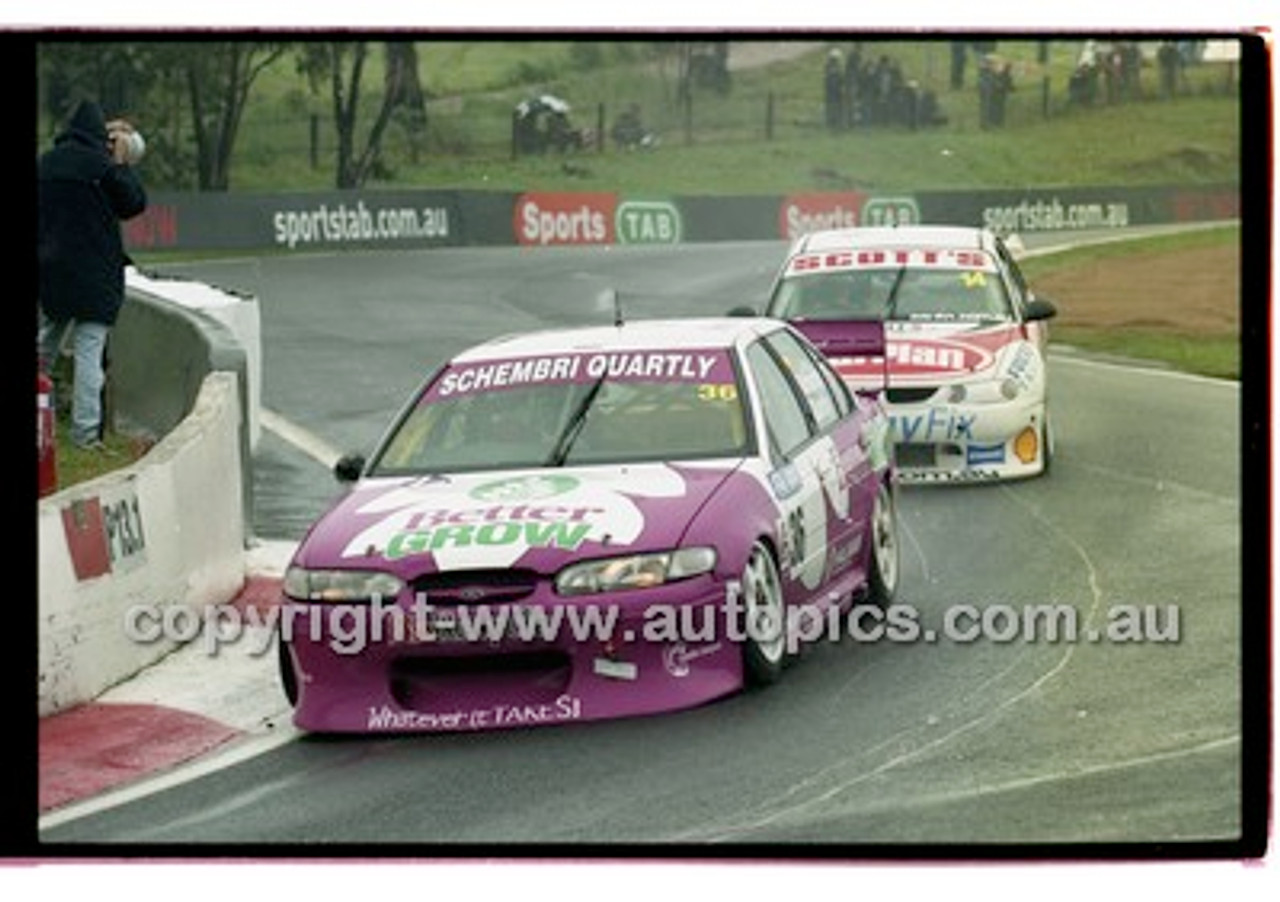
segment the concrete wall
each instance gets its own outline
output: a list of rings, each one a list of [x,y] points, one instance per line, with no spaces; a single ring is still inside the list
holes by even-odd
[[[151,612],[139,622],[144,626],[159,623],[164,610],[179,605],[198,611],[233,597],[245,581],[246,512],[242,509],[242,393],[236,372],[212,372],[203,377],[192,411],[137,464],[43,498],[38,505],[39,714],[43,716],[87,701],[170,653],[179,643],[172,641],[135,642],[125,628],[130,610]]]
[[[261,358],[257,300],[231,295],[210,286],[176,280],[152,280],[130,269],[127,279],[128,299],[112,334],[110,349],[111,402],[118,425],[150,431],[160,441],[135,464],[40,499],[38,506],[39,714],[43,716],[86,702],[164,657],[182,643],[175,637],[199,624],[201,614],[237,595],[245,580],[245,549],[252,536],[252,461],[260,394]],[[170,637],[150,640],[152,632]],[[161,630],[167,611],[172,620]]]
[[[126,271],[126,287],[131,300],[147,302],[125,304],[113,341],[115,347],[113,377],[118,408],[132,418],[157,427],[160,435],[172,428],[192,405],[206,365],[220,370],[240,367],[236,356],[243,354],[250,448],[256,448],[260,436],[259,411],[261,401],[262,365],[259,303],[256,298],[198,282],[144,273],[130,266]],[[156,392],[157,379],[166,384],[178,383],[180,390]],[[181,398],[180,409],[173,406]]]
[[[248,533],[253,508],[252,452],[257,443],[261,388],[261,358],[258,301],[233,295],[203,284],[182,280],[151,280],[131,269],[127,275],[127,300],[110,339],[110,391],[117,424],[126,429],[138,429],[160,437],[169,433],[191,411],[208,372],[225,371],[237,374],[240,406],[246,421],[240,436],[242,473],[238,485]]]

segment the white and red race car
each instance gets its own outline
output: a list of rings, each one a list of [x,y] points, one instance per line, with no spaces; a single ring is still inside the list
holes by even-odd
[[[794,241],[775,282],[765,314],[792,323],[823,352],[850,386],[868,392],[885,386],[900,481],[979,481],[1035,476],[1047,471],[1055,449],[1047,399],[1046,347],[1048,339],[1047,321],[1057,313],[1052,303],[1032,294],[1005,242],[987,229],[953,226],[914,226],[890,228],[854,228],[812,232]],[[859,322],[885,320],[886,355],[870,357],[859,345]]]

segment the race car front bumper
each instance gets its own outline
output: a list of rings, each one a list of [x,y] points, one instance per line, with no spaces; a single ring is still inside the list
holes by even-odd
[[[889,409],[897,476],[899,482],[965,482],[1012,479],[1037,475],[1044,471],[1049,435],[1046,422],[1046,406],[1043,399],[1017,399],[1009,402],[974,405],[952,404],[891,404]]]
[[[743,679],[740,647],[728,639],[718,621],[724,615],[727,584],[708,576],[673,584],[669,589],[633,591],[593,600],[602,616],[555,617],[553,607],[568,607],[565,601],[540,596],[507,607],[513,616],[516,608],[543,608],[541,616],[503,618],[503,635],[487,638],[456,636],[435,617],[427,627],[417,616],[395,617],[377,634],[366,628],[359,643],[344,641],[357,632],[343,619],[343,636],[337,636],[329,616],[310,618],[310,606],[300,606],[299,623],[305,626],[286,645],[300,688],[293,723],[307,731],[343,733],[467,731],[640,715],[687,708],[739,690]],[[669,612],[679,612],[679,621],[716,626],[704,641],[683,641],[683,636],[656,636],[651,629]],[[541,627],[524,636],[509,627],[521,623],[559,624],[553,635]]]

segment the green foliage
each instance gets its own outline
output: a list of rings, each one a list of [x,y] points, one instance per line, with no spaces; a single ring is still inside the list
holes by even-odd
[[[1237,224],[1225,224],[1218,227],[1192,229],[1188,231],[1108,242],[1030,258],[1020,263],[1020,268],[1029,281],[1065,269],[1088,268],[1097,261],[1150,253],[1175,254],[1180,251],[1196,248],[1233,246],[1240,247],[1241,229]]]
[[[1241,341],[1238,333],[1190,334],[1173,329],[1150,329],[1130,327],[1087,327],[1054,324],[1051,328],[1054,343],[1073,346],[1097,353],[1115,355],[1124,358],[1157,361],[1179,370],[1218,378],[1239,379],[1241,372]],[[1207,247],[1240,246],[1241,230],[1237,224],[1105,243],[1027,259],[1021,265],[1024,274],[1033,285],[1039,277],[1052,273],[1089,272],[1098,261],[1125,258],[1140,254],[1161,254],[1175,256],[1181,251]]]
[[[1235,182],[1240,174],[1240,103],[1228,68],[1208,64],[1187,69],[1186,93],[1172,101],[1145,100],[1087,110],[1068,107],[1065,86],[1081,42],[1051,39],[1041,63],[1042,41],[1000,41],[995,51],[1014,65],[1015,81],[1005,129],[979,129],[975,59],[969,63],[964,88],[950,88],[948,40],[858,41],[864,59],[886,55],[898,60],[905,74],[936,94],[947,125],[913,132],[896,127],[833,135],[823,127],[821,77],[827,47],[852,51],[855,41],[801,42],[804,54],[734,69],[730,91],[694,87],[689,107],[679,102],[679,41],[503,41],[480,38],[468,41],[417,41],[420,80],[429,98],[425,131],[414,135],[394,122],[387,127],[379,157],[382,169],[395,173],[394,184],[425,187],[550,189],[581,188],[627,192],[708,193],[769,193],[854,187],[893,191],[1069,185]],[[299,43],[257,76],[236,137],[230,175],[231,191],[327,189],[334,185],[338,142],[330,85],[315,57],[321,42]],[[50,67],[48,47],[41,47],[41,89],[46,98],[66,95],[66,78],[103,80],[105,71],[149,96],[137,111],[151,148],[143,173],[152,188],[194,189],[195,161],[181,61],[199,42],[185,42],[175,57],[174,44],[56,46],[65,66]],[[605,129],[628,103],[639,103],[645,126],[660,135],[661,147],[650,153],[584,153],[575,175],[564,174],[558,158],[511,160],[511,111],[520,100],[541,92],[556,93],[571,102],[575,126]],[[370,45],[352,135],[357,145],[369,135],[382,104],[384,57]],[[51,135],[49,101],[43,106],[42,144]],[[1149,98],[1155,93],[1155,72],[1150,65],[1143,73]],[[729,63],[758,48],[733,43]]]
[[[57,461],[57,491],[94,479],[132,463],[142,457],[149,445],[145,442],[122,433],[110,432],[104,437],[101,449],[82,449],[74,445],[69,438],[70,423],[68,419],[58,423],[56,447]]]
[[[554,78],[559,70],[558,66],[551,62],[536,63],[526,60],[521,60],[515,64],[505,80],[505,85],[514,85],[531,84],[548,81]]]
[[[600,68],[605,62],[605,51],[600,43],[589,41],[581,41],[572,43],[569,50],[569,59],[573,68],[578,70],[589,71]]]
[[[1239,338],[1234,336],[1194,336],[1127,328],[1091,329],[1075,327],[1057,327],[1054,332],[1054,343],[1073,346],[1093,352],[1134,360],[1156,361],[1177,370],[1223,379],[1239,380],[1241,372],[1241,347]]]

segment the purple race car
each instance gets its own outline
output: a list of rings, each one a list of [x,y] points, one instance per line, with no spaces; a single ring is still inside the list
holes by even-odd
[[[456,356],[417,391],[368,460],[347,457],[334,470],[353,487],[311,527],[284,576],[280,647],[282,680],[300,728],[327,732],[474,730],[615,717],[686,708],[755,684],[773,682],[817,621],[858,601],[887,605],[898,581],[897,526],[887,419],[876,397],[855,394],[799,332],[777,320],[732,318],[656,321],[546,332],[496,340]],[[883,343],[880,323],[870,323],[868,341]]]

